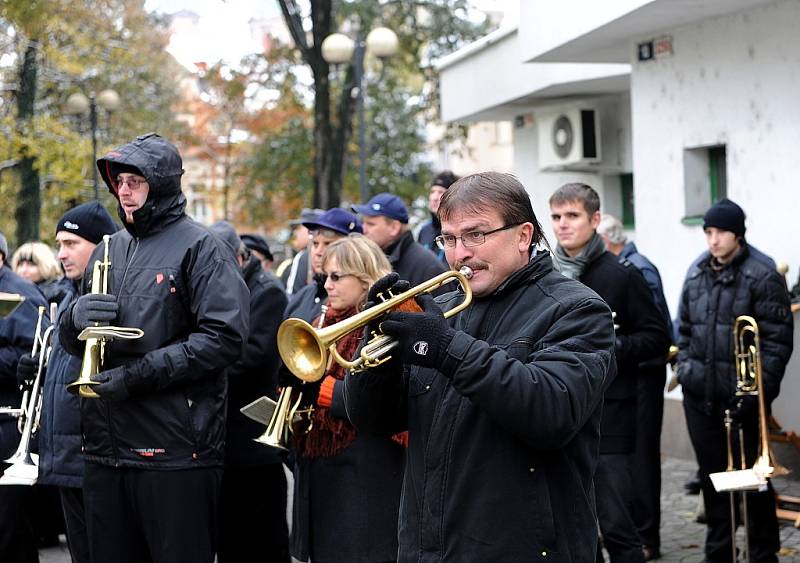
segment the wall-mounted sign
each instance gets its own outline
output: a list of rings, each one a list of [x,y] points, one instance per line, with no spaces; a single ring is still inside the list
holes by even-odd
[[[657,38],[642,42],[637,44],[637,57],[638,61],[642,62],[673,55],[672,36],[662,36]]]

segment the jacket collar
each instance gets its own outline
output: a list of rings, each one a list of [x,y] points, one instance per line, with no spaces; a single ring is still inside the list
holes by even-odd
[[[411,231],[406,231],[397,238],[396,240],[386,248],[385,252],[390,263],[395,264],[400,261],[402,256],[410,245],[414,243],[413,235]]]
[[[530,261],[524,266],[512,274],[504,281],[498,287],[489,297],[493,297],[518,288],[524,285],[527,285],[540,279],[545,275],[553,271],[553,258],[549,251],[537,251],[532,248],[532,256]]]

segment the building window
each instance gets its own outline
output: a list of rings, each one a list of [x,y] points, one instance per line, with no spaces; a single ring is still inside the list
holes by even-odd
[[[709,207],[713,204],[727,196],[727,169],[726,148],[725,144],[716,146],[684,149],[684,179],[685,213],[683,222],[687,224],[697,224],[702,221],[702,217]]]
[[[627,173],[620,176],[621,197],[622,209],[621,218],[623,225],[626,229],[631,229],[635,228],[634,211],[634,201],[633,178],[633,174]]]
[[[208,210],[205,198],[195,198],[192,203],[193,211],[192,216],[199,222],[204,223],[208,221]]]

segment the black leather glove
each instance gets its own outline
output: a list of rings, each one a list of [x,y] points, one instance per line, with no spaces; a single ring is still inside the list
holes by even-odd
[[[102,323],[106,324],[117,317],[118,309],[118,304],[115,296],[107,294],[87,294],[79,297],[72,309],[72,323],[77,330],[81,331],[98,323]]]
[[[742,422],[746,420],[753,419],[756,415],[758,411],[758,396],[754,395],[747,395],[739,397],[735,397],[729,406],[732,419],[737,422]]]
[[[34,357],[27,353],[21,356],[18,363],[16,373],[17,381],[21,388],[26,388],[31,386],[36,376],[38,369],[38,355]]]
[[[400,345],[401,355],[404,363],[429,367],[438,368],[444,352],[447,348],[455,335],[455,330],[449,326],[441,310],[430,294],[422,294],[415,299],[422,309],[420,313],[395,312],[389,313],[380,324],[380,328],[384,333],[397,339]]]
[[[92,375],[90,380],[101,383],[90,387],[102,398],[113,401],[122,401],[128,399],[130,395],[125,382],[125,372],[124,367],[120,366]]]

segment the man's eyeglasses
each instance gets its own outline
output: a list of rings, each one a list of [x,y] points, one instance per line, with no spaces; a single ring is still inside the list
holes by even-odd
[[[499,228],[484,232],[482,231],[470,231],[460,236],[450,235],[442,235],[438,236],[434,239],[438,247],[442,249],[446,247],[453,248],[456,246],[457,240],[461,239],[463,247],[472,247],[484,244],[487,236],[519,225],[522,223],[513,223]]]
[[[147,180],[143,178],[130,177],[124,178],[117,176],[116,181],[119,189],[125,182],[131,190],[137,190],[143,185],[147,183]]]
[[[322,274],[325,276],[326,280],[329,279],[333,282],[336,283],[349,276],[353,276],[355,274],[341,273],[337,272],[333,272],[329,274]]]

